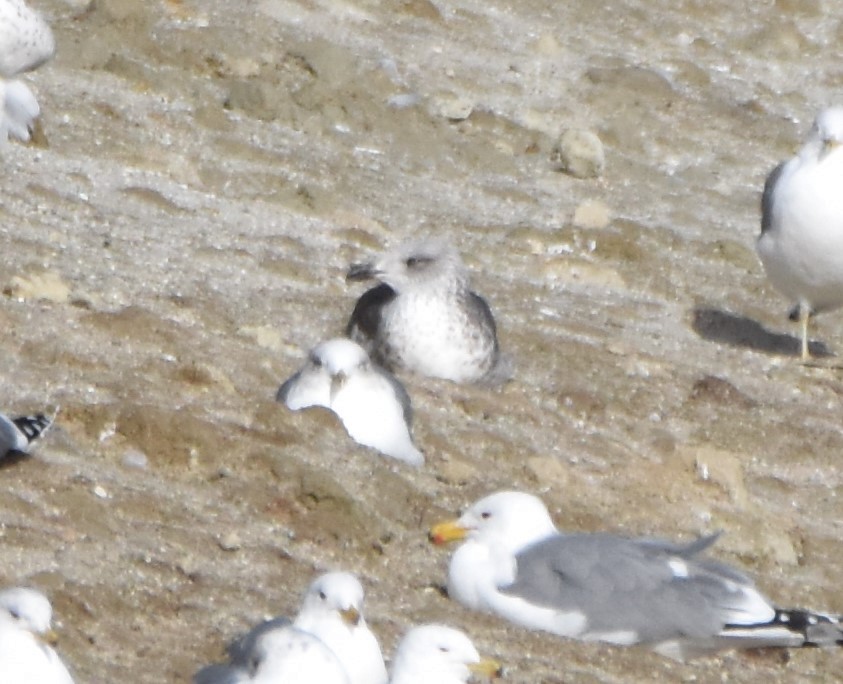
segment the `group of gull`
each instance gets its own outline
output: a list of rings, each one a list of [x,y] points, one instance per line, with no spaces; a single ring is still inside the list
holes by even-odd
[[[449,563],[448,595],[471,609],[492,613],[524,627],[575,639],[624,645],[643,644],[664,655],[681,660],[729,648],[828,646],[843,644],[840,616],[776,607],[738,570],[703,556],[717,535],[682,544],[651,538],[629,538],[607,533],[565,533],[558,531],[545,504],[535,496],[515,491],[492,494],[471,505],[459,519],[434,526],[428,535],[435,544],[463,540]],[[347,324],[346,335],[316,345],[304,366],[281,386],[276,397],[293,410],[320,405],[336,413],[352,439],[387,456],[420,467],[425,459],[412,440],[410,396],[391,371],[407,371],[451,381],[498,385],[512,377],[511,363],[499,350],[494,319],[487,303],[469,288],[468,273],[456,249],[444,240],[424,240],[396,247],[377,260],[350,267],[348,280],[375,278],[381,282],[360,297]],[[229,646],[229,663],[203,667],[194,677],[194,684],[298,683],[385,684],[457,683],[466,681],[473,670],[492,675],[498,664],[482,660],[466,634],[441,624],[411,628],[398,646],[389,676],[377,641],[363,618],[363,588],[353,575],[334,571],[318,578],[309,586],[296,619],[275,618],[262,623]],[[762,194],[762,232],[756,247],[771,283],[795,304],[791,317],[801,322],[801,358],[810,359],[808,328],[811,315],[843,307],[843,107],[821,111],[801,152],[771,171]],[[0,145],[10,137],[28,141],[41,109],[19,76],[48,60],[56,48],[48,25],[20,0],[0,0]],[[0,590],[0,671],[3,683],[71,684],[72,678],[51,645],[51,605],[45,596],[32,588]],[[0,463],[7,464],[24,454],[53,421],[44,415],[10,417],[0,414]]]

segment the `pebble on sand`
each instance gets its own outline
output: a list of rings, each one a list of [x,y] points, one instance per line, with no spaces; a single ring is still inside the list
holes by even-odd
[[[603,145],[599,137],[591,131],[580,129],[569,129],[562,134],[558,142],[553,149],[551,157],[555,169],[581,179],[597,178],[602,175],[605,165],[605,158]]]

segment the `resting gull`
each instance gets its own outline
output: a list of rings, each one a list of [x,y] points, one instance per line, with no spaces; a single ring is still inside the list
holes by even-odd
[[[509,361],[500,355],[494,318],[485,300],[469,289],[469,274],[455,248],[447,242],[430,239],[398,246],[376,261],[350,266],[347,280],[377,279],[382,283],[360,296],[347,325],[346,334],[365,347],[373,358],[391,370],[405,369],[424,375],[459,382],[478,382],[498,384],[509,379],[511,372]]]
[[[30,8],[21,0],[0,0],[0,146],[11,136],[28,142],[35,122],[40,113],[40,108],[33,94],[22,81],[16,80],[19,75],[36,68],[51,58],[55,51],[55,42],[50,28],[41,16]]]
[[[438,684],[464,684],[473,673],[492,677],[498,675],[501,669],[499,664],[492,660],[481,659],[476,649],[467,635],[456,629],[441,625],[431,624],[412,628],[401,640],[394,656],[390,684],[429,684],[434,681]]]
[[[843,644],[840,617],[774,607],[740,571],[700,556],[716,539],[716,534],[684,545],[653,539],[631,539],[609,534],[570,534],[557,531],[544,504],[537,497],[521,492],[500,492],[486,497],[469,507],[458,520],[434,526],[429,533],[435,543],[466,539],[450,559],[448,595],[470,608],[496,614],[525,627],[585,641],[602,641],[620,645],[645,644],[663,655],[680,660],[730,648],[829,646]]]
[[[801,323],[801,354],[803,360],[809,360],[808,328],[810,315],[843,307],[843,146],[843,106],[823,110],[817,117],[807,141],[795,157],[778,165],[767,178],[762,197],[762,231],[757,243],[757,250],[769,278],[775,288],[796,304],[789,317]]]
[[[304,367],[282,384],[277,393],[277,399],[293,411],[317,405],[330,409],[339,417],[350,436],[360,444],[371,447],[390,457],[418,466],[424,464],[424,457],[414,444],[411,435],[412,413],[410,399],[402,384],[388,372],[371,362],[367,353],[360,345],[348,339],[338,338],[321,343],[312,350]]]
[[[202,669],[194,677],[194,684],[286,684],[351,684],[346,672],[333,652],[316,636],[287,624],[273,626],[262,631],[252,642],[247,661],[228,665],[212,665]]]
[[[27,454],[30,444],[41,436],[52,424],[53,418],[40,413],[32,416],[9,417],[0,413],[0,462],[7,458],[13,459],[18,456]]]
[[[336,657],[348,679],[348,684],[387,684],[387,675],[382,653],[376,638],[369,628],[363,616],[364,591],[359,581],[353,574],[342,572],[331,572],[322,575],[312,582],[304,596],[300,612],[292,623],[285,618],[279,617],[261,623],[229,647],[230,665],[213,665],[200,671],[194,680],[195,684],[227,684],[221,674],[233,671],[240,672],[248,668],[265,633],[291,627],[315,637]]]
[[[0,680],[5,684],[73,684],[73,680],[64,664],[49,643],[56,642],[51,628],[52,610],[49,600],[39,591],[26,588],[11,588],[0,592]]]

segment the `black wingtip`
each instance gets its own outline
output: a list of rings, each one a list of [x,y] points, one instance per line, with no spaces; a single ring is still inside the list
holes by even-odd
[[[32,416],[21,416],[12,419],[12,421],[30,443],[42,436],[49,428],[53,422],[53,418],[49,417],[44,414],[37,414]]]

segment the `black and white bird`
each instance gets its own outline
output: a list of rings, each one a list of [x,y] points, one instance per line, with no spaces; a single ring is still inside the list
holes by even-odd
[[[55,44],[52,32],[40,14],[32,10],[21,0],[0,0],[0,146],[10,137],[25,141],[29,141],[35,121],[41,112],[36,99],[26,84],[17,79],[22,73],[35,69],[53,56],[55,51]]]
[[[809,318],[814,314],[843,307],[843,180],[843,107],[832,107],[822,111],[817,117],[807,141],[795,157],[778,165],[767,177],[762,197],[762,231],[757,243],[757,250],[769,279],[777,289],[795,304],[789,317],[801,323],[801,354],[804,361],[810,357],[808,332]]]
[[[0,591],[0,681],[11,684],[74,684],[66,667],[51,645],[55,640],[51,627],[52,607],[47,597],[37,590],[26,588],[13,588]]]
[[[348,433],[357,443],[373,448],[387,456],[418,466],[424,464],[424,457],[414,444],[411,435],[412,412],[410,399],[402,384],[387,371],[371,361],[367,353],[361,346],[349,339],[339,338],[319,343],[310,353],[306,365],[282,384],[275,397],[293,411],[318,405],[327,408],[339,417]]]
[[[843,627],[840,616],[777,608],[757,590],[751,580],[734,568],[700,556],[716,539],[716,534],[685,545],[654,539],[636,539],[600,533],[559,533],[541,499],[522,492],[500,492],[477,501],[457,520],[432,527],[429,537],[436,543],[465,539],[449,562],[448,595],[469,608],[495,614],[525,627],[585,641],[601,641],[619,645],[645,644],[660,654],[680,660],[731,648],[828,646],[843,645]]]
[[[213,665],[203,669],[194,677],[194,684],[228,684],[227,676],[242,676],[243,671],[249,671],[258,651],[265,642],[264,635],[286,627],[311,635],[327,648],[340,665],[349,684],[387,684],[387,674],[381,650],[376,638],[369,628],[363,615],[364,595],[362,585],[354,575],[344,572],[331,572],[322,575],[312,582],[305,593],[299,613],[292,623],[284,617],[277,617],[259,624],[229,647],[230,665]],[[315,677],[311,682],[322,681]],[[236,683],[242,680],[232,679]],[[325,659],[317,657],[320,662]]]
[[[495,661],[481,658],[477,650],[467,635],[461,631],[444,625],[430,624],[412,628],[402,639],[398,646],[393,660],[390,684],[465,684],[474,673],[489,677],[497,675],[502,667]]]
[[[509,361],[500,354],[494,318],[486,301],[470,289],[468,271],[454,246],[440,240],[429,239],[398,246],[373,262],[352,265],[347,274],[347,280],[378,279],[381,284],[365,292],[357,302],[347,326],[346,334],[364,347],[375,360],[391,370],[403,369],[424,375],[459,382],[476,382],[499,384],[509,379],[511,372]]]
[[[5,460],[13,460],[27,454],[31,443],[43,435],[53,422],[53,417],[48,417],[43,414],[36,414],[31,416],[9,417],[0,413],[0,465]]]

